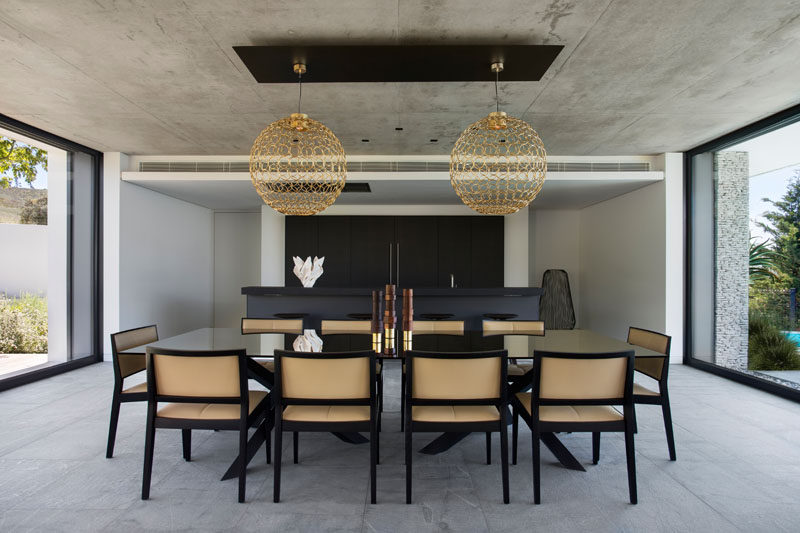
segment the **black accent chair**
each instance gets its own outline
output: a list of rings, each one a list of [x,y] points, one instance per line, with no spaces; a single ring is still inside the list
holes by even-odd
[[[410,504],[412,500],[412,432],[485,432],[487,437],[487,464],[490,464],[490,440],[492,432],[500,432],[501,464],[504,503],[509,503],[508,454],[506,414],[508,410],[507,383],[508,354],[506,350],[462,353],[427,352],[412,350],[405,352],[408,375],[404,398],[405,418],[406,503]]]
[[[667,441],[670,461],[676,461],[676,454],[670,405],[667,382],[669,367],[669,357],[671,346],[671,337],[654,331],[633,327],[629,327],[627,342],[664,354],[664,357],[636,357],[634,365],[634,370],[659,382],[657,392],[638,383],[634,383],[633,390],[634,404],[661,405]]]
[[[532,431],[532,450],[534,503],[540,504],[540,434],[547,432],[592,432],[593,463],[598,464],[601,432],[624,432],[630,502],[636,505],[637,499],[634,446],[635,419],[632,389],[633,385],[634,351],[621,352],[588,354],[568,354],[557,352],[536,352],[532,377],[532,392],[517,393],[513,399],[517,409]],[[622,413],[611,406],[622,406]]]
[[[124,389],[124,380],[146,369],[145,345],[158,340],[157,325],[151,325],[118,332],[110,335],[114,376],[114,384],[107,445],[106,457],[110,459],[113,455],[121,403],[147,401],[147,382],[141,383]],[[141,353],[121,353],[120,352],[142,346]]]
[[[353,432],[370,431],[370,474],[371,502],[376,504],[376,468],[379,452],[379,434],[377,430],[377,403],[375,381],[375,351],[311,353],[275,350],[275,385],[272,391],[275,407],[275,435],[274,488],[273,499],[276,504],[280,501],[282,439],[283,432]],[[298,451],[295,439],[294,462],[298,463]]]
[[[247,453],[249,427],[257,427],[266,440],[268,418],[270,411],[270,395],[265,391],[248,391],[247,358],[245,350],[212,351],[155,350],[147,348],[148,406],[142,492],[142,500],[149,499],[156,428],[182,429],[183,456],[186,461],[191,461],[191,429],[218,430],[233,430],[239,432],[239,473],[238,500],[241,504],[245,500]],[[170,402],[159,409],[159,402]],[[267,463],[269,463],[269,450],[267,450]]]

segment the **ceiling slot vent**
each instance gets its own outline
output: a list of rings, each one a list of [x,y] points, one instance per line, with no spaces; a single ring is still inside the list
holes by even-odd
[[[346,182],[344,187],[341,193],[370,193],[371,191],[370,184],[366,182]]]

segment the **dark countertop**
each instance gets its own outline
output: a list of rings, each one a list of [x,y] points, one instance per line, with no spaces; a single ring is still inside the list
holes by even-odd
[[[264,296],[371,296],[373,288],[369,288],[299,287],[283,287],[251,286],[241,288],[241,293],[245,295]],[[496,287],[494,288],[419,288],[414,290],[414,297],[443,296],[449,297],[460,296],[538,296],[542,294],[541,288],[535,287]],[[402,288],[397,289],[397,299],[402,298]]]

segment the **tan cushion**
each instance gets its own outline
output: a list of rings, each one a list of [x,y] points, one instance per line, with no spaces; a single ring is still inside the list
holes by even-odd
[[[434,320],[426,321],[415,321],[413,323],[413,335],[430,335],[434,334],[439,335],[452,335],[459,336],[464,335],[464,321],[438,321]]]
[[[530,335],[541,336],[545,334],[544,321],[527,321],[519,320],[515,321],[483,320],[482,327],[484,336],[501,335]]]
[[[507,372],[509,376],[522,376],[531,370],[532,370],[533,366],[532,364],[509,364]]]
[[[165,405],[157,411],[157,416],[164,418],[174,418],[200,420],[227,420],[240,418],[240,408],[239,404],[215,404],[193,403],[171,403]],[[252,413],[255,408],[267,395],[267,391],[251,391],[249,393],[249,412]]]
[[[142,354],[117,354],[117,360],[122,378],[127,377],[143,370],[146,368],[146,361],[145,350],[142,346]]]
[[[359,334],[372,335],[372,324],[370,320],[323,320],[321,323],[321,335],[344,334]]]
[[[283,412],[283,419],[293,421],[318,422],[349,422],[366,421],[370,420],[370,410],[369,406],[338,405],[333,406],[319,405],[288,405]]]
[[[668,364],[667,357],[641,356],[643,357],[636,357],[634,363],[634,369],[639,372],[653,378],[653,379],[660,380],[662,375],[665,363]]]
[[[617,421],[624,419],[623,415],[611,406],[598,406],[590,405],[588,406],[540,406],[539,411],[539,420],[545,422],[594,422]],[[531,413],[531,393],[517,393],[517,397],[520,401],[528,413]]]
[[[133,393],[146,392],[147,390],[147,384],[148,383],[145,382],[138,384],[122,390],[122,394]]]
[[[116,346],[117,351],[124,351],[138,346],[142,346],[158,340],[157,330],[155,326],[147,326],[131,330],[113,334],[112,337]],[[145,353],[143,348],[142,353]]]
[[[330,399],[357,399],[370,397],[370,359],[366,357],[326,358],[324,352],[318,357],[311,358],[286,356],[281,359],[282,375],[282,395],[287,398]]]
[[[660,393],[652,390],[641,385],[637,383],[633,383],[633,395],[659,396]]]
[[[442,358],[416,357],[413,361],[412,392],[414,398],[425,399],[475,399],[496,398],[500,396],[501,357],[463,358],[454,357]]]
[[[166,355],[154,353],[153,358],[155,369],[156,390],[159,395],[201,397],[238,397],[240,393],[239,358],[237,355],[189,356]]]
[[[274,360],[259,360],[258,363],[262,366],[269,371],[274,373]],[[376,362],[376,374],[380,374],[382,370],[382,366],[381,362]]]
[[[496,407],[492,406],[463,406],[460,405],[456,406],[412,406],[412,420],[422,422],[479,422],[499,420],[500,416]]]
[[[662,334],[630,326],[628,336],[628,342],[635,345],[660,353],[667,355],[669,345],[670,337]]]
[[[268,319],[246,318],[242,320],[242,334],[303,334],[303,323],[302,319]]]
[[[588,359],[575,359],[551,357],[541,357],[540,397],[550,399],[599,399],[622,398],[624,394],[624,389],[628,359],[624,357]]]

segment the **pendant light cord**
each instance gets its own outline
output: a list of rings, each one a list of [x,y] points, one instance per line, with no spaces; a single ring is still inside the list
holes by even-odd
[[[298,107],[298,114],[300,114],[302,95],[302,72],[298,73],[299,90]]]
[[[498,89],[499,75],[499,71],[495,71],[496,77],[495,83],[496,101],[496,111],[499,112],[499,98]]]

